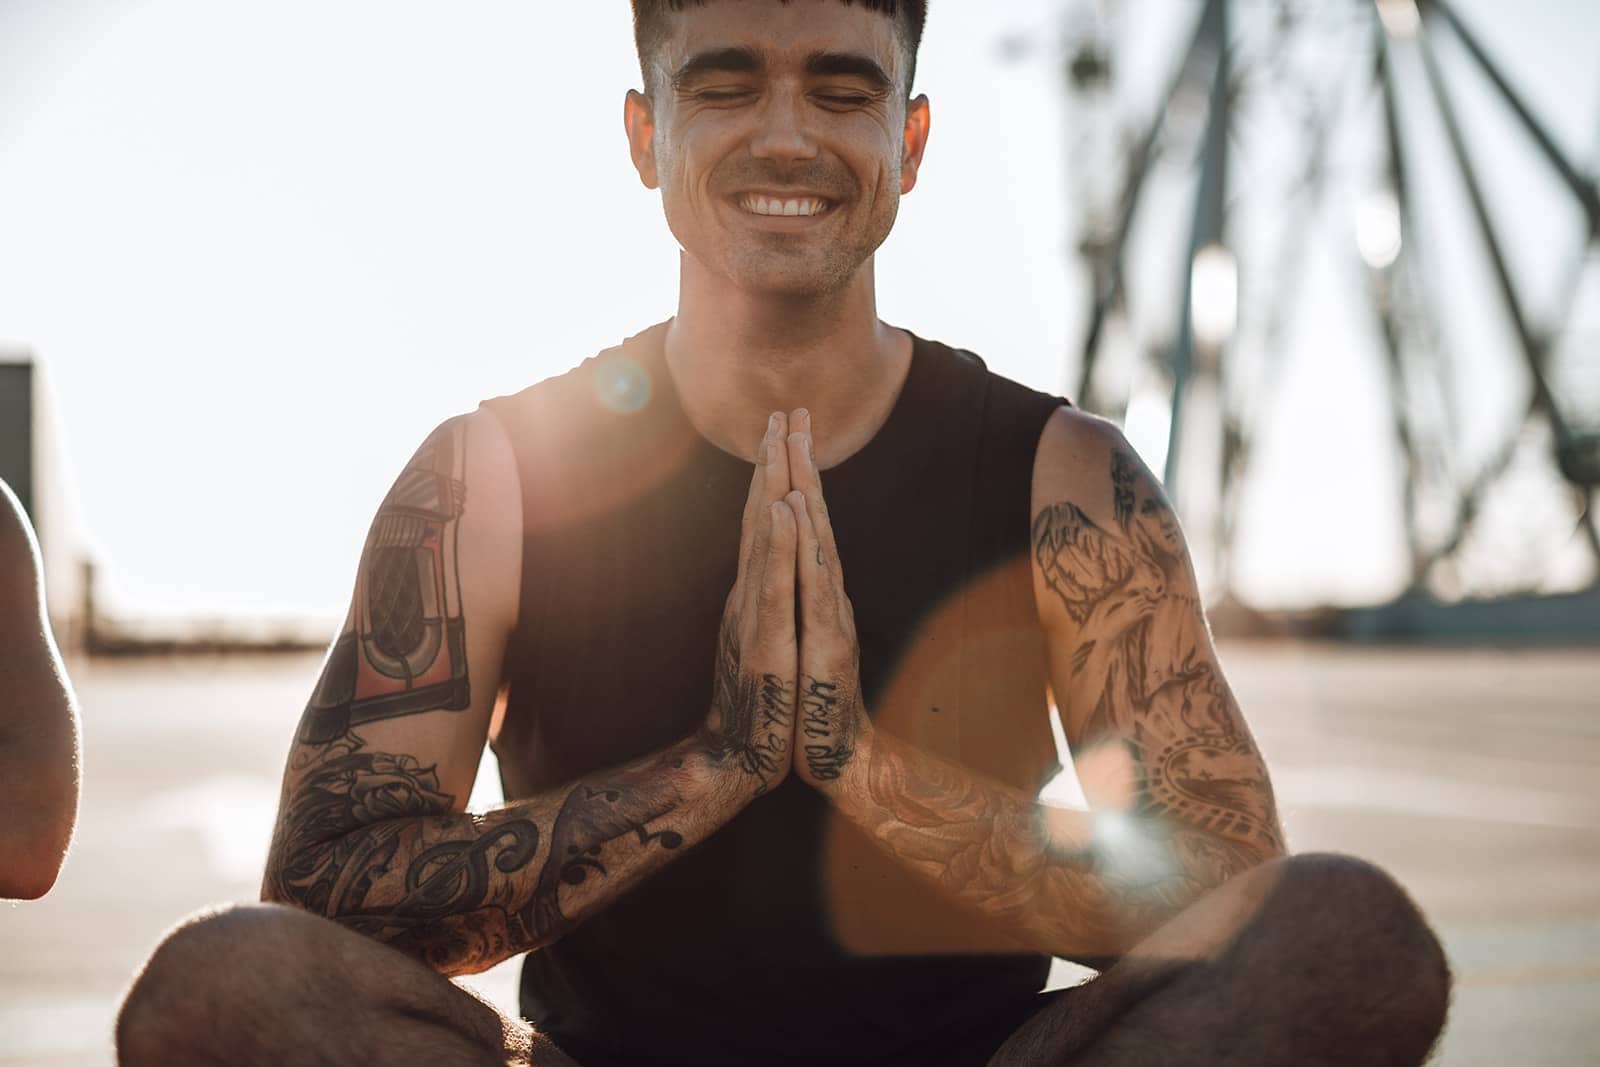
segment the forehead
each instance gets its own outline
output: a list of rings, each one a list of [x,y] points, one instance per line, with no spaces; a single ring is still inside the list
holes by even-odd
[[[745,48],[762,56],[770,70],[803,66],[807,57],[822,52],[856,52],[874,57],[897,81],[903,74],[895,17],[863,6],[832,0],[710,0],[702,5],[686,5],[681,11],[670,13],[659,59],[670,73],[696,53],[715,49]]]

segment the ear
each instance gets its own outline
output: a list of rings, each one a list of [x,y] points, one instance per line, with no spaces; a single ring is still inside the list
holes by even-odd
[[[656,189],[659,185],[653,143],[654,124],[653,104],[649,97],[636,90],[630,90],[625,98],[624,119],[632,160],[642,182],[648,189]]]
[[[930,128],[931,119],[929,99],[924,93],[908,103],[903,134],[903,148],[901,182],[901,195],[908,193],[915,187]]]

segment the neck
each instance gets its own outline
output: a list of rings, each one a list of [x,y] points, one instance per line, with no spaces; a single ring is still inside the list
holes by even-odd
[[[679,313],[670,324],[665,343],[668,366],[688,417],[700,433],[723,450],[749,459],[756,454],[770,412],[806,407],[812,414],[819,465],[825,468],[845,459],[868,441],[888,416],[910,361],[910,336],[877,320],[872,260],[867,262],[845,288],[827,294],[796,296],[743,291],[707,274],[688,254],[681,254]]]

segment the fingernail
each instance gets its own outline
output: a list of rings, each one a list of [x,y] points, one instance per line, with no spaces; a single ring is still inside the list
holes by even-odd
[[[769,417],[769,422],[767,430],[768,434],[773,433],[777,428],[779,424],[779,413],[772,413]]]

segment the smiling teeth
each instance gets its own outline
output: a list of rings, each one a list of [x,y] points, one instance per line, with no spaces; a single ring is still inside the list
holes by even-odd
[[[757,196],[748,196],[743,199],[742,205],[744,209],[755,214],[773,216],[810,216],[819,214],[826,210],[827,202],[819,199],[799,199],[781,200]]]

